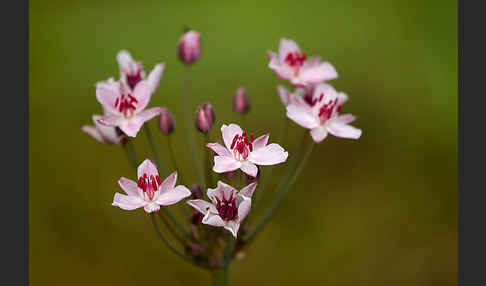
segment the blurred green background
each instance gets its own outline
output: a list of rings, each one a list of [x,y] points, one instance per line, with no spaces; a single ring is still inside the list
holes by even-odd
[[[195,105],[209,100],[217,112],[217,125],[210,136],[220,139],[219,125],[241,120],[231,109],[232,95],[239,86],[246,87],[253,107],[247,119],[248,128],[259,135],[269,130],[276,141],[283,112],[275,87],[283,83],[268,67],[267,50],[277,50],[280,37],[294,38],[308,55],[320,55],[335,66],[341,76],[331,83],[351,96],[343,111],[359,116],[354,125],[364,131],[358,141],[330,137],[318,145],[298,185],[285,200],[270,225],[247,251],[244,259],[235,262],[231,271],[234,285],[294,285],[298,283],[313,285],[457,285],[457,1],[111,1],[49,1],[31,0],[30,6],[30,280],[32,285],[165,285],[210,284],[207,273],[180,260],[159,242],[145,213],[141,210],[129,212],[110,206],[114,192],[119,191],[118,177],[136,178],[120,147],[103,145],[80,131],[81,125],[92,124],[91,115],[102,111],[95,98],[95,82],[119,75],[115,55],[121,49],[128,49],[136,59],[142,61],[148,73],[159,60],[168,63],[160,86],[149,106],[167,105],[177,120],[176,151],[186,177],[194,178],[184,130],[181,94],[183,69],[175,54],[176,45],[184,27],[188,26],[202,33],[203,57],[192,70],[191,102]],[[138,156],[151,156],[143,131],[136,139]],[[290,129],[291,139],[284,147],[292,151],[302,131],[293,123]],[[165,139],[157,133],[162,155],[168,156]]]

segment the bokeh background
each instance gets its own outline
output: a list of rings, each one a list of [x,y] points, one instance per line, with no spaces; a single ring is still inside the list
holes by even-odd
[[[219,125],[241,120],[231,109],[232,95],[239,86],[246,86],[253,108],[246,120],[248,128],[259,134],[269,130],[276,140],[283,112],[275,87],[283,83],[268,67],[267,50],[277,50],[280,37],[294,38],[308,55],[320,55],[337,67],[340,77],[331,83],[351,96],[343,111],[358,115],[355,125],[363,130],[363,136],[357,141],[330,137],[318,146],[298,185],[283,202],[273,221],[248,250],[244,259],[233,263],[232,274],[234,285],[294,285],[299,282],[308,285],[457,285],[457,1],[256,1],[137,1],[115,0],[95,1],[31,0],[30,5],[30,279],[32,285],[206,285],[211,282],[207,273],[183,262],[160,243],[144,211],[123,211],[110,205],[120,176],[136,177],[120,147],[103,145],[80,131],[82,125],[91,123],[91,115],[102,111],[95,98],[95,82],[119,75],[115,55],[121,49],[127,49],[150,71],[156,62],[165,61],[167,65],[160,87],[152,98],[150,106],[167,105],[177,120],[176,151],[186,177],[195,178],[184,130],[181,94],[183,69],[175,54],[176,45],[185,25],[199,31],[203,41],[203,57],[192,70],[191,102],[195,105],[209,100],[217,112],[217,125],[210,136],[219,138]],[[302,130],[292,123],[286,148],[292,153]],[[143,131],[135,142],[140,157],[150,155]],[[156,134],[162,154],[168,156],[165,137]],[[156,124],[154,120],[149,123],[155,132]]]

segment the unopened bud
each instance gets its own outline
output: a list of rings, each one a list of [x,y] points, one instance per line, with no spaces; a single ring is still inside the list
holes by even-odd
[[[195,183],[191,185],[191,191],[194,199],[202,199],[203,197],[203,193],[201,187],[202,186],[198,183]]]
[[[236,93],[233,98],[233,107],[234,111],[238,113],[245,114],[249,111],[250,107],[249,99],[244,88],[240,87],[236,92]]]
[[[201,54],[200,35],[196,31],[190,30],[183,34],[179,41],[177,51],[178,49],[178,55],[181,60],[182,61],[187,64],[191,64],[195,62],[199,59]]]
[[[197,108],[195,122],[197,128],[200,132],[204,133],[208,133],[210,130],[215,120],[215,113],[211,105],[207,102],[204,103]]]
[[[168,109],[165,106],[160,108],[161,112],[160,111],[159,122],[159,128],[162,133],[168,135],[174,131],[175,126],[175,122],[172,115]]]

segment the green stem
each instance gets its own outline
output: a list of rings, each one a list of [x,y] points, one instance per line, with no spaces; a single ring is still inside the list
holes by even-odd
[[[178,256],[194,265],[194,261],[172,245],[162,233],[159,228],[157,224],[155,215],[152,212],[150,215],[152,223],[156,232],[156,233],[162,242],[173,252]]]
[[[275,166],[269,166],[266,175],[264,172],[262,184],[259,190],[256,194],[255,202],[254,206],[254,210],[257,210],[260,204],[263,197],[263,195],[267,188],[269,184]],[[280,133],[278,141],[282,146],[285,141],[286,141],[287,133],[289,123],[289,119],[287,118],[285,112],[284,114],[285,119],[284,117],[283,123],[280,130]]]
[[[158,169],[162,171],[163,176],[165,177],[168,175],[168,171],[166,167],[162,163],[159,151],[158,150],[157,145],[154,138],[148,123],[146,123],[145,125],[144,123],[145,132],[147,136],[148,141],[157,165]]]
[[[230,274],[231,276],[230,267],[230,263],[227,264],[221,268],[214,270],[211,272],[212,280],[212,285],[215,286],[228,286],[231,284],[230,281]]]
[[[209,148],[205,147],[206,143],[210,143],[210,137],[209,132],[204,134],[204,153],[206,174],[207,176],[207,183],[208,187],[212,187],[213,186],[212,177],[211,157],[212,152]]]
[[[190,111],[192,107],[189,94],[190,80],[190,67],[185,67],[185,70],[183,78],[183,91],[182,102],[184,109],[184,116],[186,127],[186,133],[189,144],[191,155],[197,174],[200,179],[201,185],[203,190],[207,189],[206,188],[205,176],[202,168],[199,156],[196,151],[194,132],[194,126],[192,125],[194,121],[194,114],[191,114]]]
[[[132,139],[129,138],[128,137],[124,143],[122,143],[122,146],[130,163],[135,170],[137,169],[137,162],[136,155],[133,144]]]
[[[176,159],[174,150],[172,144],[171,136],[169,135],[167,135],[167,143],[171,159],[172,162],[176,171],[178,172],[178,177],[180,180],[182,185],[184,185],[184,181],[182,175],[182,173],[178,166]]]
[[[160,210],[164,212],[164,216],[165,214],[173,224],[182,232],[185,237],[189,238],[190,236],[189,232],[188,232],[184,226],[166,207],[161,207]]]
[[[245,241],[249,241],[257,235],[269,221],[274,213],[278,207],[281,201],[288,193],[292,188],[295,183],[299,177],[307,162],[312,152],[315,145],[315,142],[312,141],[299,165],[294,173],[291,180],[283,186],[284,188],[278,192],[275,198],[261,219],[252,231],[250,231]]]
[[[156,213],[166,226],[167,228],[178,241],[185,247],[189,246],[188,245],[186,241],[181,237],[179,235],[177,232],[167,220],[164,215],[163,215],[159,212]]]

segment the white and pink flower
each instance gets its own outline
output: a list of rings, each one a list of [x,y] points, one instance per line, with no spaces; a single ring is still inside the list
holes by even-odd
[[[265,134],[255,139],[252,133],[249,140],[246,133],[238,125],[234,124],[227,125],[223,124],[221,128],[222,135],[225,147],[218,143],[208,143],[206,146],[218,154],[214,158],[214,164],[213,171],[219,173],[224,173],[240,169],[247,174],[253,177],[257,177],[258,169],[256,165],[272,165],[281,163],[286,161],[288,154],[281,146],[275,143],[267,145],[269,135]]]
[[[345,93],[337,92],[330,84],[320,84],[315,87],[312,97],[308,96],[296,97],[294,102],[287,106],[287,116],[292,120],[301,126],[310,130],[311,135],[314,141],[318,143],[325,139],[329,133],[335,136],[343,138],[358,139],[361,135],[362,131],[348,124],[354,121],[356,117],[350,114],[339,114],[343,104],[347,101],[348,97]]]
[[[143,124],[147,121],[160,114],[160,108],[156,107],[148,109],[145,109],[149,102],[152,94],[147,81],[143,80],[136,85],[133,91],[122,81],[116,82],[112,78],[107,81],[97,83],[96,88],[96,97],[108,114],[98,119],[98,122],[106,126],[118,127],[127,135],[134,138]]]
[[[158,87],[165,68],[165,63],[159,63],[155,65],[155,66],[147,78],[141,62],[138,62],[133,59],[128,51],[124,50],[120,50],[117,55],[117,61],[119,66],[120,72],[120,78],[128,87],[132,91],[134,90],[137,84],[143,80],[146,80],[150,93],[153,94]]]
[[[338,77],[338,75],[334,67],[328,62],[321,62],[321,58],[317,56],[307,59],[306,54],[301,52],[299,46],[293,41],[288,39],[282,38],[280,42],[278,54],[271,51],[268,52],[270,59],[269,67],[276,72],[279,77],[285,80],[289,80],[294,86],[306,86],[310,84],[315,84],[334,79]]]
[[[88,125],[84,125],[81,130],[98,141],[103,143],[116,145],[121,143],[126,136],[121,130],[116,127],[104,126],[97,121],[103,116],[99,115],[93,115],[92,119],[94,123],[94,126]]]
[[[138,168],[137,172],[138,178],[138,183],[123,177],[118,182],[121,188],[125,191],[126,195],[118,193],[115,193],[114,199],[112,205],[125,210],[133,210],[143,207],[147,213],[157,212],[160,208],[160,206],[166,206],[174,204],[191,195],[190,190],[181,185],[176,186],[177,176],[177,172],[173,173],[162,182],[161,182],[157,168],[155,166],[150,160],[146,159]]]
[[[240,225],[240,224],[247,216],[251,208],[251,197],[257,185],[256,182],[250,184],[238,191],[231,186],[219,181],[215,189],[208,189],[207,194],[210,202],[199,199],[193,200],[188,200],[187,203],[195,209],[204,215],[201,223],[218,227],[223,227],[229,231],[236,239]]]

